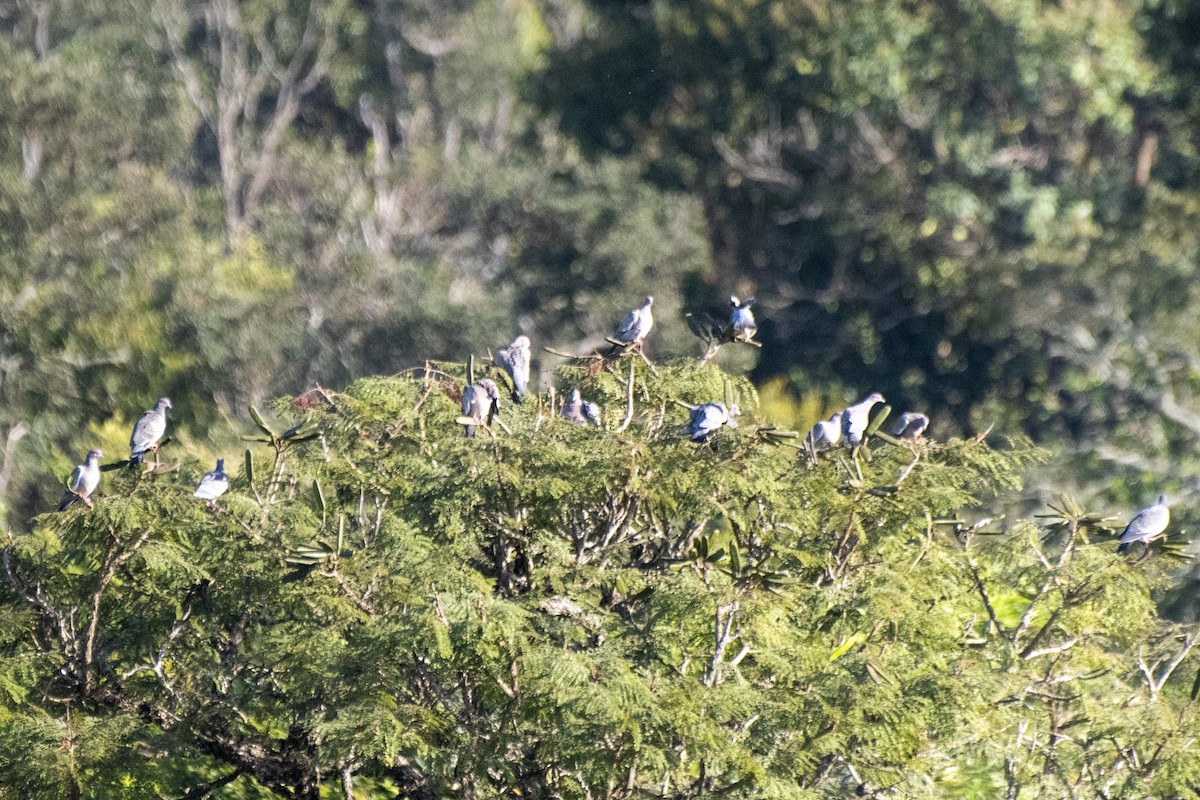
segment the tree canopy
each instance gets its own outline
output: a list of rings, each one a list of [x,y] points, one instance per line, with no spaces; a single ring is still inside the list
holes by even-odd
[[[1156,610],[1175,563],[1163,551],[1117,556],[1110,529],[1069,502],[1042,521],[1016,521],[1004,530],[977,515],[1003,505],[1027,466],[1045,457],[1024,439],[894,443],[876,433],[860,458],[838,450],[813,460],[790,433],[757,417],[754,389],[711,366],[645,364],[628,357],[615,365],[565,368],[556,381],[601,401],[603,426],[573,425],[543,397],[501,411],[501,424],[466,440],[456,420],[465,367],[448,363],[277,401],[217,510],[189,496],[203,465],[107,472],[96,505],[43,516],[5,546],[0,667],[0,797],[323,797],[322,788],[345,797],[688,797],[707,792],[750,797],[921,796],[1195,796],[1200,758],[1184,734],[1194,724],[1195,626],[1172,622]],[[728,395],[745,409],[741,425],[698,445],[680,434],[687,415],[677,404]]]

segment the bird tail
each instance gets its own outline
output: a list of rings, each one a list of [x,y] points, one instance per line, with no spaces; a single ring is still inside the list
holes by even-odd
[[[140,465],[143,461],[145,453],[145,451],[132,452],[128,463],[132,466]]]
[[[1130,549],[1131,543],[1127,542],[1126,543],[1122,543],[1118,546],[1117,551],[1118,554],[1122,554],[1126,552]]]
[[[74,502],[80,498],[74,493],[69,491],[65,492],[61,501],[58,507],[58,511],[61,512],[67,509]]]
[[[474,438],[475,434],[475,426],[471,425],[467,425],[465,428],[465,438],[469,439]]]
[[[523,399],[523,393],[514,388],[511,394],[511,398],[514,404],[521,404]]]

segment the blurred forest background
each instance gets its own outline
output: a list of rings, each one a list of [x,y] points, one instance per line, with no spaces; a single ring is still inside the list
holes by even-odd
[[[1200,282],[1200,3],[1195,0],[939,0],[204,0],[2,0],[0,29],[0,512],[15,528],[56,501],[64,474],[97,442],[118,459],[132,420],[162,394],[175,400],[175,435],[217,450],[245,428],[246,404],[500,346],[521,332],[563,350],[592,348],[645,293],[656,295],[655,358],[701,353],[683,321],[685,311],[725,313],[728,294],[757,295],[763,349],[720,354],[724,368],[748,374],[762,390],[766,415],[802,427],[871,389],[932,416],[935,438],[985,429],[1027,433],[1059,454],[1043,484],[1135,506],[1164,490],[1184,502],[1200,485]]]

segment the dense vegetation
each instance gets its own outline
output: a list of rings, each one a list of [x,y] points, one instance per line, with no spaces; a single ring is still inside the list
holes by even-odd
[[[1117,559],[1099,519],[1169,494],[1176,542],[1194,524],[1200,432],[1200,2],[1193,0],[1010,1],[764,0],[11,0],[0,5],[0,514],[7,562],[0,586],[0,797],[255,797],[265,793],[439,796],[844,796],[1189,796],[1197,793],[1192,714],[1194,585],[1164,552]],[[813,468],[766,424],[801,429],[872,390],[932,416],[932,443],[913,451],[875,439],[869,462],[834,456]],[[505,429],[465,445],[454,419],[468,355],[479,363],[518,334],[532,337],[540,398],[504,412]],[[174,399],[164,472],[106,471],[96,505],[49,516],[71,467],[93,446],[120,461],[134,420],[161,395]],[[646,347],[661,376],[635,361],[634,414],[626,420],[628,360],[586,369],[553,353],[588,353],[648,293],[659,321]],[[705,367],[685,315],[726,314],[728,295],[756,296],[762,349],[730,344]],[[681,440],[677,405],[722,399],[729,374],[747,417],[699,448]],[[579,386],[605,406],[603,429],[577,428],[554,416],[545,389]],[[235,485],[218,514],[186,495],[215,457],[226,456]],[[282,396],[277,433],[308,419],[286,439],[257,430],[245,410]],[[242,465],[240,433],[265,438]],[[1007,517],[972,530],[974,514]]]
[[[414,797],[843,797],[856,791],[882,797],[1196,796],[1200,757],[1187,732],[1199,722],[1190,694],[1200,630],[1161,618],[1153,600],[1169,582],[1171,560],[1158,553],[1121,556],[1096,518],[1068,506],[1041,524],[1017,522],[1005,532],[963,510],[1019,486],[1021,468],[1040,456],[1026,441],[965,439],[900,446],[875,437],[860,461],[836,450],[815,463],[784,430],[754,421],[755,391],[712,367],[626,365],[573,368],[560,381],[602,401],[604,427],[571,424],[541,400],[502,410],[504,425],[466,440],[456,422],[463,368],[449,365],[279,401],[219,511],[189,497],[200,469],[106,472],[105,498],[35,519],[34,531],[6,546],[0,673],[0,797]],[[728,393],[747,411],[740,425],[698,445],[679,435],[687,414],[674,403]]]

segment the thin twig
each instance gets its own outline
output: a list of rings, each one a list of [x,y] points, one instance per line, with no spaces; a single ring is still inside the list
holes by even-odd
[[[632,420],[634,409],[633,396],[634,398],[634,365],[632,361],[630,363],[630,374],[627,386],[627,413],[622,423],[616,430],[617,433],[622,433],[627,429]]]

